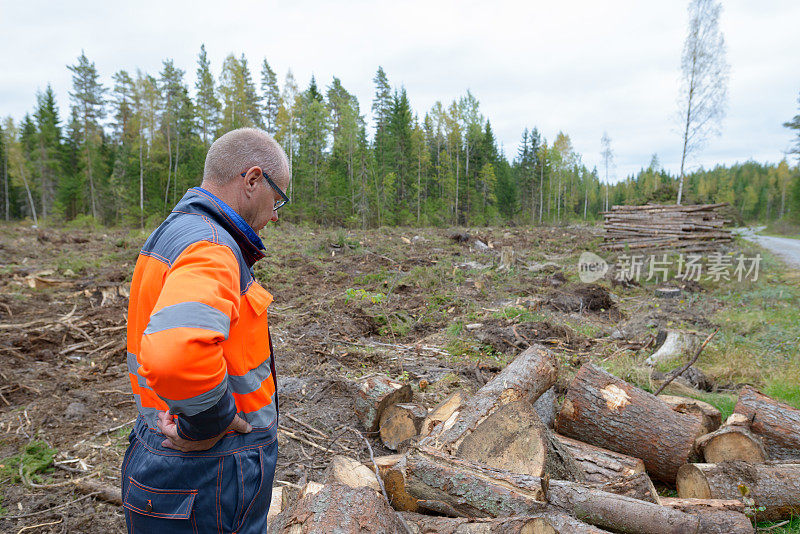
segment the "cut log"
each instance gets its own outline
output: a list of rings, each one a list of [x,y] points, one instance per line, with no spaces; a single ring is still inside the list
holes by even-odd
[[[703,434],[703,426],[698,418],[676,412],[656,397],[623,381],[592,364],[588,363],[581,367],[569,388],[558,418],[556,428],[559,433],[604,448],[642,459],[649,474],[656,479],[669,483],[674,483],[678,469],[693,456],[695,439]]]
[[[389,449],[393,451],[397,451],[401,444],[406,443],[413,438],[419,435],[424,421],[427,415],[427,409],[422,405],[415,403],[401,403],[388,406],[381,415],[380,425],[380,437],[383,444]]]
[[[556,395],[555,388],[551,387],[538,398],[534,403],[534,409],[541,420],[548,428],[553,429],[555,424],[555,420],[557,411],[556,400]]]
[[[626,477],[608,481],[604,483],[593,483],[589,485],[613,494],[625,496],[644,501],[660,504],[660,498],[654,485],[647,473],[643,472],[630,475]]]
[[[645,472],[645,466],[641,459],[629,456],[556,434],[555,438],[570,451],[573,457],[580,465],[585,473],[587,482],[603,483],[614,480]]]
[[[705,433],[709,433],[718,429],[721,425],[721,412],[713,406],[703,401],[691,398],[672,395],[666,395],[662,394],[657,397],[672,407],[672,409],[680,413],[698,416],[702,421]]]
[[[800,460],[800,411],[787,404],[775,400],[763,394],[751,386],[746,386],[741,389],[734,411],[748,417],[750,421],[750,431],[761,436],[768,455],[771,460]]]
[[[751,534],[755,531],[750,519],[744,513],[745,508],[743,502],[734,500],[662,498],[662,505],[682,511],[697,516],[700,522],[700,532],[704,534]]]
[[[460,407],[466,399],[466,393],[462,390],[456,390],[439,403],[432,409],[431,409],[423,423],[420,435],[422,437],[429,435],[437,424],[447,421]]]
[[[719,463],[732,460],[740,460],[752,463],[764,463],[768,457],[760,437],[752,433],[747,427],[738,425],[726,425],[713,432],[700,437],[696,443],[697,448],[702,454],[707,463]]]
[[[409,402],[412,398],[412,391],[410,385],[406,385],[382,376],[376,376],[365,379],[360,385],[354,403],[354,410],[362,424],[370,433],[378,430],[381,416],[386,407],[398,403]]]
[[[412,534],[606,534],[607,532],[591,525],[584,523],[553,507],[552,511],[535,516],[522,516],[510,518],[450,518],[425,515],[409,512],[403,512],[399,514],[410,528]]]
[[[76,491],[85,494],[94,494],[96,498],[118,506],[122,506],[122,502],[121,489],[117,486],[110,486],[96,480],[88,479],[78,479],[74,481]]]
[[[273,487],[269,510],[267,516],[268,522],[271,522],[271,520],[291,505],[291,500],[289,488],[284,486]]]
[[[339,455],[335,455],[331,460],[323,476],[324,484],[337,483],[353,488],[367,487],[379,492],[381,491],[376,475],[373,471],[355,459]]]
[[[384,534],[406,534],[407,532],[401,520],[385,500],[383,496],[368,488],[353,488],[336,483],[326,485],[315,494],[308,495],[280,514],[269,524],[267,532],[271,534],[328,534],[334,532],[344,534],[361,534],[365,533]]]
[[[800,514],[800,464],[770,462],[763,464],[751,464],[741,461],[731,461],[718,464],[701,463],[684,465],[678,473],[677,484],[678,495],[682,498],[715,499],[736,499],[741,497],[740,484],[755,502],[756,507],[765,507],[765,510],[756,512],[756,519],[761,520],[779,520]]]
[[[540,420],[532,404],[539,396],[550,388],[556,379],[556,359],[552,352],[540,345],[533,345],[522,353],[499,374],[468,400],[443,423],[437,426],[423,442],[449,454],[497,468],[540,477],[547,472],[552,478],[579,480],[584,478],[583,472],[567,450],[556,441],[547,427]]]
[[[571,482],[551,480],[548,493],[548,502],[563,509],[583,521],[617,532],[636,534],[694,533],[699,531],[700,520],[689,514],[653,503],[610,493]]]
[[[436,439],[437,445],[452,451],[459,446],[461,441],[493,413],[506,404],[519,400],[525,400],[532,403],[556,382],[558,363],[552,351],[540,345],[532,345],[515,358],[510,364],[477,392],[472,398],[467,401],[446,421],[433,430],[431,437]]]
[[[320,491],[324,486],[324,484],[314,481],[308,481],[303,487],[300,491],[300,499],[304,498],[309,495],[313,495]]]
[[[551,508],[542,501],[546,498],[553,504],[584,521],[599,527],[622,532],[649,534],[696,532],[699,522],[697,518],[679,511],[629,497],[613,494],[575,482],[545,479],[491,468],[469,461],[449,456],[435,449],[422,446],[395,464],[393,468],[403,480],[403,488],[412,499],[416,499],[421,510],[449,511],[451,515],[461,515],[467,517],[503,517],[544,514]],[[439,503],[435,508],[426,503]],[[400,503],[404,498],[392,500]]]

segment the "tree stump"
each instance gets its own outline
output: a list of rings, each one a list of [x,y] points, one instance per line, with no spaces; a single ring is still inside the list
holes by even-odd
[[[750,431],[762,437],[764,445],[770,460],[800,460],[800,411],[787,404],[775,400],[763,394],[751,386],[746,386],[741,389],[734,411],[748,417],[750,421]]]
[[[755,502],[756,507],[765,507],[765,511],[756,512],[756,519],[761,520],[779,520],[800,514],[800,464],[770,462],[763,464],[751,464],[740,461],[730,461],[717,464],[701,463],[684,465],[679,471],[677,479],[677,490],[680,498],[714,499],[737,499],[742,497],[739,486],[743,488]]]
[[[380,421],[380,437],[383,444],[389,449],[393,451],[397,451],[401,444],[405,443],[419,435],[428,412],[424,406],[414,403],[399,403],[387,407],[382,414]]]
[[[381,416],[385,408],[393,404],[408,402],[412,400],[412,391],[410,385],[406,385],[383,376],[374,376],[364,380],[360,385],[354,401],[354,410],[365,429],[370,432],[378,431]]]
[[[698,418],[676,412],[656,397],[623,381],[592,364],[588,363],[582,366],[569,388],[557,420],[556,428],[559,433],[607,449],[642,459],[649,474],[656,479],[669,483],[674,483],[679,467],[688,461],[694,452],[694,442],[703,432],[703,427]]]

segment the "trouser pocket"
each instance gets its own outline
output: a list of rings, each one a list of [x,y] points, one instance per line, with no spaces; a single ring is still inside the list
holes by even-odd
[[[133,477],[128,477],[126,492],[123,499],[123,504],[131,532],[155,533],[160,532],[167,532],[173,534],[196,533],[197,529],[194,508],[195,500],[198,493],[197,489],[172,489],[151,487],[136,481]]]
[[[233,454],[233,462],[236,470],[237,494],[234,522],[234,530],[238,531],[254,522],[248,519],[252,518],[258,523],[258,518],[266,515],[270,500],[271,492],[272,476],[265,468],[265,461],[262,448],[257,448]],[[248,531],[249,527],[243,530]]]

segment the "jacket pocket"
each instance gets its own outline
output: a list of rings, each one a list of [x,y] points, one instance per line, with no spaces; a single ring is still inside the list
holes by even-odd
[[[140,483],[131,477],[128,477],[128,487],[123,500],[123,505],[133,527],[133,531],[140,530],[148,532],[160,532],[168,530],[172,534],[187,532],[194,532],[196,527],[193,512],[194,504],[197,494],[197,489],[164,489],[151,487]]]

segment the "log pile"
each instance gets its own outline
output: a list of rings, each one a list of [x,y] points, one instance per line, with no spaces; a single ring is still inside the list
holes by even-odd
[[[678,249],[688,252],[711,250],[718,248],[719,244],[732,242],[731,232],[723,227],[727,221],[719,210],[727,204],[708,204],[684,206],[672,205],[613,206],[611,210],[603,213],[605,234],[603,247],[608,250],[662,249],[667,248]]]
[[[364,465],[352,458],[335,457],[325,472],[323,483],[309,482],[292,505],[283,492],[273,502],[283,511],[275,516],[268,531],[273,534],[331,532],[393,532],[422,534],[519,533],[743,534],[754,532],[751,520],[778,520],[800,514],[800,450],[793,445],[799,438],[798,411],[747,387],[742,390],[736,412],[722,426],[719,412],[708,404],[683,398],[655,396],[633,386],[588,362],[578,371],[561,403],[546,401],[557,409],[554,429],[542,422],[535,405],[541,396],[553,390],[558,374],[557,357],[544,346],[532,345],[471,397],[458,390],[429,410],[400,384],[381,378],[362,382],[354,406],[365,430],[371,430],[390,450],[400,450],[401,454],[373,457]],[[652,480],[677,488],[678,498],[659,497]]]

